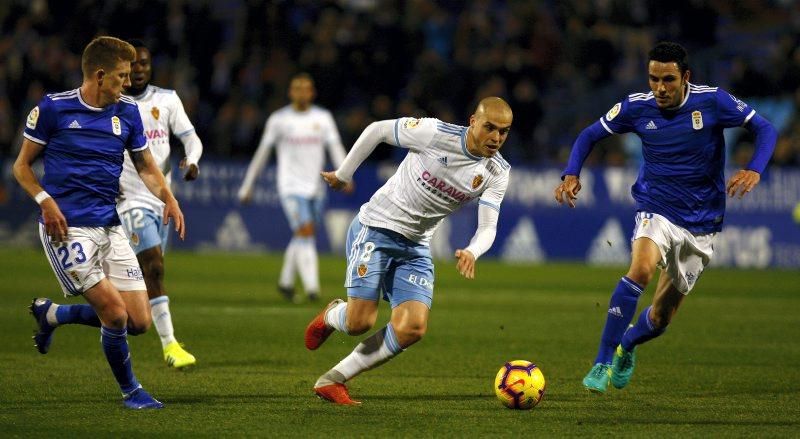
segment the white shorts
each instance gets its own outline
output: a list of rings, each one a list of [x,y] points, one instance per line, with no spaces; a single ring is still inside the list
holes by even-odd
[[[670,276],[675,287],[684,295],[689,293],[709,262],[713,253],[713,240],[717,233],[712,233],[695,235],[683,228],[672,223],[661,215],[645,212],[637,212],[636,221],[632,241],[645,237],[650,239],[656,243],[661,253],[661,259],[658,264],[659,267],[665,269]]]
[[[65,296],[75,296],[80,295],[107,277],[118,291],[146,291],[146,287],[138,261],[121,226],[103,227],[68,227],[68,241],[64,243],[54,243],[46,233],[45,225],[39,223],[40,238],[47,257]]]

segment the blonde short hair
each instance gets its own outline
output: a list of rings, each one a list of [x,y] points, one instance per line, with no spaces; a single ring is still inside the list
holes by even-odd
[[[91,74],[99,69],[111,70],[121,61],[133,62],[136,58],[136,50],[132,45],[120,39],[109,36],[99,36],[92,40],[85,48],[82,55],[81,66],[84,77],[89,77]]]

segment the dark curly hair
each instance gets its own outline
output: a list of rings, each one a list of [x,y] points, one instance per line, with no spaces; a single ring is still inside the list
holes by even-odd
[[[651,61],[655,61],[667,63],[672,62],[676,63],[682,75],[689,69],[688,56],[686,49],[678,43],[670,42],[660,42],[648,52],[648,59]]]

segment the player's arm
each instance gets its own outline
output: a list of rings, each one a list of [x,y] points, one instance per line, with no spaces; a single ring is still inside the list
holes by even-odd
[[[744,126],[755,135],[755,148],[752,159],[745,169],[741,169],[730,178],[727,185],[727,194],[732,197],[738,193],[740,198],[751,191],[760,181],[760,177],[767,165],[771,157],[775,147],[777,139],[777,132],[773,125],[766,119],[755,113]]]
[[[268,118],[258,147],[249,165],[243,182],[238,192],[238,198],[241,203],[246,204],[250,202],[255,181],[267,162],[275,139],[275,119],[274,115]]]
[[[33,163],[45,147],[24,137],[20,152],[13,166],[13,173],[20,186],[41,206],[42,217],[47,234],[56,242],[64,242],[67,238],[68,225],[65,218],[55,200],[43,189],[32,168]]]
[[[325,143],[332,163],[335,169],[339,169],[344,161],[346,156],[346,152],[341,140],[335,121],[330,113],[326,113],[325,118],[328,124],[328,129]],[[343,191],[349,194],[354,191],[354,184],[352,180],[343,187]]]
[[[148,189],[152,193],[165,204],[163,215],[164,219],[164,224],[168,224],[170,218],[174,219],[175,229],[179,234],[180,238],[184,238],[185,230],[184,217],[176,199],[166,182],[162,173],[159,169],[148,147],[137,151],[130,151],[130,155],[138,173]]]
[[[468,246],[464,249],[457,249],[455,253],[457,260],[457,269],[461,275],[468,279],[473,279],[475,275],[475,261],[490,248],[495,239],[499,212],[496,207],[483,203],[479,203],[478,212],[478,227]]]
[[[186,156],[181,161],[179,165],[179,169],[185,169],[184,180],[189,181],[195,180],[199,174],[199,168],[198,164],[203,152],[203,145],[186,113],[182,102],[175,92],[173,101],[174,111],[170,111],[171,117],[170,122],[170,129],[182,142]]]
[[[352,179],[353,174],[360,165],[374,150],[377,145],[381,143],[387,143],[394,144],[392,132],[395,124],[395,120],[384,120],[371,123],[361,134],[339,167],[336,171],[322,171],[321,175],[328,185],[335,190],[343,190]]]
[[[606,137],[612,134],[603,124],[601,119],[583,130],[579,135],[573,145],[567,166],[562,175],[562,182],[555,189],[554,194],[556,201],[560,204],[567,202],[570,208],[574,208],[577,195],[581,188],[581,184],[579,179],[580,171],[586,159],[596,143]]]

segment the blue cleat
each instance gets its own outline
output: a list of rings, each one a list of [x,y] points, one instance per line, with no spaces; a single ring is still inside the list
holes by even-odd
[[[584,386],[588,391],[601,394],[606,392],[610,379],[611,372],[609,364],[600,363],[596,363],[584,378],[582,382]]]
[[[163,403],[157,400],[147,393],[143,388],[140,387],[124,397],[123,402],[127,408],[139,410],[140,409],[159,409],[164,407]]]
[[[620,344],[616,350],[613,359],[611,371],[611,382],[615,388],[620,389],[624,388],[630,380],[634,370],[635,364],[635,348],[633,348],[629,351],[624,350]]]
[[[48,353],[52,338],[52,334],[56,328],[47,322],[47,312],[53,304],[51,300],[46,298],[34,298],[29,307],[30,312],[36,321],[39,328],[33,336],[34,344],[40,354],[44,354]]]

